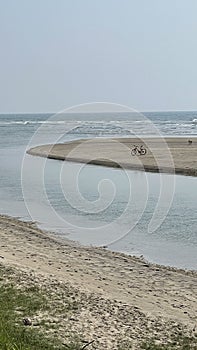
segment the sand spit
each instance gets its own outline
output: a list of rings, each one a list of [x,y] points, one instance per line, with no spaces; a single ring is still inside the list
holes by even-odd
[[[66,292],[67,298],[76,299],[80,307],[70,315],[62,315],[58,313],[52,316],[55,322],[59,322],[59,326],[56,330],[64,343],[65,341],[65,329],[69,328],[73,332],[82,336],[87,341],[94,341],[87,349],[139,349],[142,341],[153,337],[163,344],[172,336],[181,333],[194,336],[197,331],[197,305],[196,301],[197,289],[197,272],[180,270],[161,266],[148,263],[142,259],[137,258],[99,248],[89,247],[83,247],[73,242],[62,241],[53,234],[48,234],[37,229],[35,225],[4,216],[0,216],[0,265],[14,268],[17,283],[38,283],[42,288],[46,287],[54,295],[54,299],[57,304],[62,302],[62,297]],[[118,344],[126,344],[119,348]]]
[[[157,172],[174,173],[186,175],[197,176],[197,138],[189,138],[178,137],[176,138],[145,138],[142,140],[135,138],[105,139],[79,140],[61,144],[36,146],[27,151],[29,154],[48,158],[93,164],[112,167],[122,167],[127,169],[151,171],[152,172]],[[139,155],[131,156],[131,150],[134,145],[143,145],[147,151],[147,155]]]

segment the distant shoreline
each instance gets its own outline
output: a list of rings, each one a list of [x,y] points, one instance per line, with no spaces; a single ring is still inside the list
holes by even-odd
[[[97,138],[90,140],[78,140],[60,144],[50,145],[44,145],[31,148],[27,151],[28,154],[52,159],[105,166],[109,167],[143,171],[185,175],[190,176],[197,176],[197,138],[193,137],[181,137],[153,138],[148,137],[141,140],[136,138],[123,138],[111,139]],[[131,156],[130,151],[135,144],[138,145],[143,145],[147,150],[147,154],[144,156]],[[189,139],[191,142],[187,143]]]

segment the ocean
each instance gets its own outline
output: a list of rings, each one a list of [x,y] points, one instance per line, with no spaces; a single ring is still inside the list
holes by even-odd
[[[127,112],[95,112],[68,113],[54,117],[50,114],[0,114],[0,213],[9,215],[23,219],[35,221],[42,229],[54,231],[56,235],[77,241],[83,244],[105,246],[109,249],[137,256],[143,255],[148,261],[187,269],[197,269],[197,208],[196,204],[197,192],[197,178],[175,175],[143,173],[138,171],[127,171],[96,166],[63,162],[26,155],[26,150],[33,145],[55,142],[64,142],[82,138],[87,139],[97,137],[131,137],[136,135],[147,136],[172,136],[193,137],[197,136],[197,112],[193,111],[169,112],[144,112],[142,117],[138,114],[132,115]],[[157,211],[157,222],[159,217],[159,224],[155,226],[154,230],[150,230],[150,224],[160,197],[162,183],[169,184],[169,189],[174,185],[173,193],[165,196]],[[24,171],[24,160],[31,170],[31,174],[27,177]]]

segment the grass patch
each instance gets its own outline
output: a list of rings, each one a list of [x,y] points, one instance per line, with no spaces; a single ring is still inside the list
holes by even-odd
[[[45,322],[41,322],[41,324],[37,326],[36,325],[26,326],[23,323],[23,318],[28,317],[30,318],[40,314],[44,314],[48,315],[48,311],[50,311],[50,304],[47,296],[36,286],[25,287],[23,286],[17,285],[9,280],[11,272],[0,266],[0,342],[0,350],[38,350],[49,349],[47,350],[58,349],[77,350],[81,349],[79,340],[74,338],[74,341],[68,341],[68,344],[62,344],[57,338],[53,337],[54,339],[49,335],[47,337],[47,321],[45,326]],[[69,304],[68,309],[71,308]]]

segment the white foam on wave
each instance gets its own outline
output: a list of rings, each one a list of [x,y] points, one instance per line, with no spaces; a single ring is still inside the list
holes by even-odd
[[[40,124],[49,124],[53,125],[60,124],[64,124],[67,122],[65,121],[44,121],[46,120],[42,121],[35,121],[28,120],[24,121],[8,121],[10,122],[6,121],[0,122],[0,125],[24,125],[35,124],[33,125]]]

